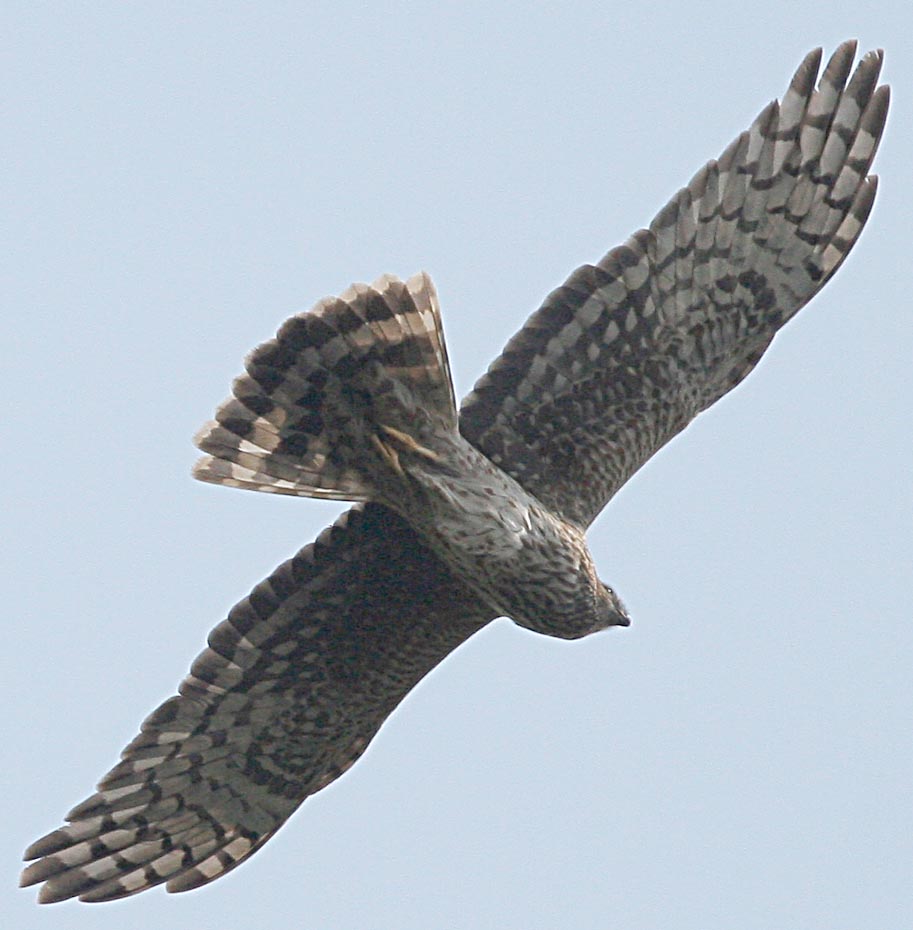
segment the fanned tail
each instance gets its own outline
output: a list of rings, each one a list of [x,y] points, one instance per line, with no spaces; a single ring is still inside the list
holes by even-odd
[[[354,285],[337,298],[326,298],[311,310],[286,320],[275,338],[255,349],[246,360],[246,372],[233,382],[233,393],[193,440],[206,455],[195,464],[193,475],[202,481],[273,493],[360,501],[376,496],[365,461],[374,455],[372,444],[383,451],[383,431],[409,430],[408,416],[435,415],[455,430],[457,414],[436,294],[428,274],[420,273],[405,282],[387,274],[370,285]]]

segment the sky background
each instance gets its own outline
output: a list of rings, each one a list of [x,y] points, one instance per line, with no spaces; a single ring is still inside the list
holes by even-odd
[[[0,925],[18,930],[298,927],[316,930],[444,928],[695,930],[882,930],[913,926],[913,692],[911,422],[910,230],[913,219],[913,28],[907,3],[776,2],[744,7],[710,3],[3,3],[2,337],[4,508],[3,788],[0,810]],[[354,282],[428,269],[439,289],[458,395],[462,396],[547,292],[641,226],[785,86],[806,50],[858,35],[863,49],[884,45],[895,101],[876,169],[883,181],[868,230],[835,280],[780,336],[755,373],[648,464],[605,511],[588,537],[601,574],[626,600],[634,625],[569,645],[498,621],[462,647],[409,696],[353,771],[311,800],[265,848],[230,876],[187,896],[153,891],[116,904],[35,906],[35,890],[16,891],[20,852],[90,792],[147,713],[172,693],[213,626],[263,577],[334,519],[342,505],[251,494],[192,482],[192,436],[226,394],[245,354],[289,315]]]

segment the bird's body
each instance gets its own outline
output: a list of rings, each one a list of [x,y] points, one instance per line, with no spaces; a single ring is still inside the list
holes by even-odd
[[[196,437],[205,454],[194,471],[204,481],[273,493],[357,501],[356,506],[258,586],[215,630],[176,695],[152,713],[95,794],[69,812],[69,823],[30,846],[22,884],[44,883],[40,900],[110,900],[165,882],[171,892],[194,888],[222,875],[263,845],[303,801],[349,768],[408,690],[458,645],[500,614],[536,632],[569,639],[629,622],[619,599],[598,578],[584,535],[589,524],[640,465],[753,369],[776,333],[834,274],[860,235],[875,198],[875,178],[867,176],[887,117],[888,89],[878,86],[881,53],[865,55],[850,79],[856,45],[847,42],[836,50],[815,89],[821,50],[806,56],[781,103],[768,106],[716,161],[709,162],[645,228],[593,265],[584,265],[546,299],[456,410],[435,292],[426,274],[359,285],[285,322],[276,337],[252,352],[230,398]]]
[[[257,349],[248,360],[248,375],[236,380],[235,392],[197,436],[197,445],[208,454],[196,465],[195,476],[207,481],[255,486],[260,490],[346,499],[362,495],[399,513],[466,588],[483,602],[491,616],[508,616],[527,628],[568,639],[629,622],[619,601],[599,580],[581,528],[554,513],[461,435],[437,299],[430,277],[421,272],[405,283],[386,274],[369,287],[354,287],[286,324],[274,340]]]
[[[494,616],[507,616],[526,629],[563,638],[578,638],[613,625],[628,625],[628,619],[615,595],[600,582],[583,531],[560,519],[456,432],[437,436],[426,447],[436,455],[436,460],[406,450],[398,455],[404,473],[396,483],[402,491],[393,508],[404,517],[467,588],[474,592]]]

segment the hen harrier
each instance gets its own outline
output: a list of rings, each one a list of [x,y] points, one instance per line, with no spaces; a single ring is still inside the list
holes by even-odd
[[[848,82],[856,44],[844,43],[829,61],[815,90],[821,49],[805,57],[781,103],[767,105],[752,125],[672,199],[651,224],[593,265],[582,265],[531,317],[456,411],[436,295],[426,274],[359,285],[285,322],[275,338],[252,352],[228,399],[195,439],[205,454],[194,470],[200,480],[254,490],[361,502],[263,582],[216,627],[177,694],[153,712],[94,794],[67,814],[68,824],[30,846],[22,884],[43,883],[41,902],[115,900],[166,881],[169,892],[189,890],[221,876],[262,846],[307,797],[329,784],[353,764],[391,712],[417,682],[463,641],[499,615],[545,634],[571,639],[630,622],[618,596],[599,580],[583,534],[627,478],[699,413],[739,383],[757,363],[777,331],[825,284],[855,244],[873,204],[877,179],[867,176],[884,126],[890,93],[878,83],[882,53],[867,53]]]

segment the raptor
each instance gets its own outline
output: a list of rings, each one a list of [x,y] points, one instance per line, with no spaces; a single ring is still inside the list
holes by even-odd
[[[886,121],[889,88],[878,85],[882,53],[865,54],[851,76],[855,43],[838,47],[816,85],[822,51],[806,56],[781,101],[771,103],[717,160],[709,161],[649,224],[598,262],[580,267],[533,314],[457,409],[434,287],[426,274],[359,285],[288,320],[274,338],[252,352],[228,399],[195,439],[204,455],[194,470],[199,480],[264,492],[355,501],[353,508],[258,586],[217,626],[176,694],[152,713],[94,794],[67,814],[67,823],[30,846],[22,884],[43,883],[39,900],[110,901],[165,882],[168,891],[184,891],[216,879],[259,849],[306,799],[348,770],[408,691],[453,650],[498,615],[548,636],[574,638],[630,622],[620,598],[598,577],[585,530],[629,477],[692,419],[739,383],[756,365],[775,335],[829,280],[853,247],[872,209],[877,180],[868,173]]]

